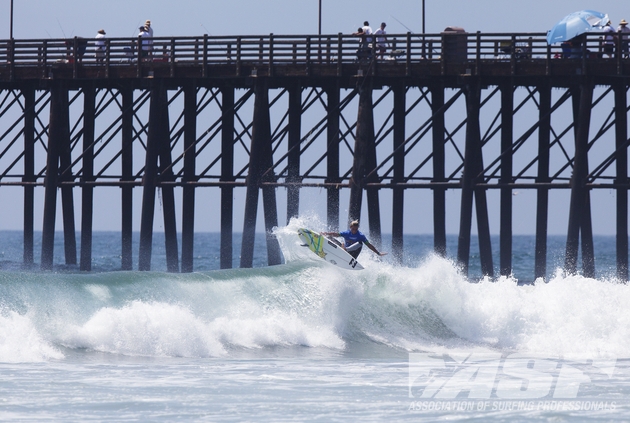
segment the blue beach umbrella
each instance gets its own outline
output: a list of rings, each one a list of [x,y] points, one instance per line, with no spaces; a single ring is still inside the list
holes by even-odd
[[[591,31],[601,31],[609,20],[609,15],[591,10],[582,10],[568,15],[557,23],[547,34],[547,40],[548,44],[552,44],[569,40],[581,34]]]

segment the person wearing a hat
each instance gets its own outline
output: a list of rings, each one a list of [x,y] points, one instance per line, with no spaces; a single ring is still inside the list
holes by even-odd
[[[153,37],[153,30],[151,26],[151,22],[150,20],[146,20],[144,25],[147,30],[148,34],[149,32],[150,37]]]
[[[325,236],[343,237],[345,241],[343,247],[350,255],[356,259],[360,253],[363,245],[364,244],[375,253],[380,256],[383,256],[387,254],[386,252],[380,252],[371,244],[363,233],[359,231],[359,222],[355,220],[350,223],[350,229],[342,232],[322,232],[321,234]]]
[[[628,49],[628,45],[630,29],[628,26],[628,22],[624,19],[622,19],[619,24],[617,31],[620,35],[622,39],[622,54],[627,58],[629,53]]]
[[[138,41],[142,44],[139,47],[140,58],[142,62],[148,60],[149,53],[150,47],[149,40],[150,42],[150,36],[148,31],[145,26],[139,26],[139,32],[138,36],[141,40]]]
[[[153,39],[152,41],[153,35],[153,30],[151,26],[151,21],[147,19],[145,22],[144,27],[146,31],[148,34],[147,39],[148,37],[148,45],[149,55],[152,54],[153,46]]]
[[[97,63],[102,63],[104,59],[106,46],[105,45],[105,37],[106,33],[104,29],[97,30],[95,45],[95,54]]]

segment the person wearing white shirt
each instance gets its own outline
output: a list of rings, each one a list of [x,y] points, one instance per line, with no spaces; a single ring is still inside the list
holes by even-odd
[[[373,32],[371,26],[370,28],[369,23],[368,21],[364,21],[364,25],[362,28],[364,33],[366,37],[366,42],[369,43],[367,44],[372,43],[372,38],[371,36]]]
[[[97,30],[95,45],[95,54],[97,63],[102,63],[104,59],[105,53],[105,37],[106,33],[104,29]]]
[[[613,57],[614,49],[615,32],[611,25],[609,20],[603,30],[604,38],[603,53],[607,55],[611,58]]]
[[[378,50],[377,54],[380,54],[382,60],[384,59],[384,55],[386,51],[387,45],[386,31],[385,30],[386,24],[384,21],[379,28],[374,32],[375,38],[376,36],[377,50]]]
[[[139,41],[141,45],[139,46],[140,60],[143,61],[147,61],[148,59],[150,47],[149,43],[150,39],[150,35],[145,26],[139,27],[139,32],[138,36],[140,39]]]

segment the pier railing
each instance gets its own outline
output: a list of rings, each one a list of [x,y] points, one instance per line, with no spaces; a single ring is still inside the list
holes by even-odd
[[[589,34],[584,36],[581,43],[548,45],[545,33],[465,33],[452,31],[436,34],[387,34],[386,52],[381,56],[377,42],[367,42],[367,47],[361,48],[359,37],[345,34],[324,35],[207,36],[195,37],[158,37],[150,39],[134,38],[105,38],[103,46],[96,44],[99,40],[91,38],[11,40],[0,40],[0,79],[6,79],[7,73],[1,70],[29,67],[44,69],[51,67],[94,67],[165,66],[175,67],[191,65],[203,66],[253,64],[266,65],[271,69],[276,66],[317,64],[335,66],[351,63],[371,63],[373,58],[381,59],[377,63],[415,64],[420,63],[441,63],[442,73],[449,73],[448,65],[457,64],[471,66],[470,71],[474,73],[483,62],[502,62],[514,64],[524,62],[547,63],[547,68],[561,60],[586,63],[592,61],[624,63],[628,56],[622,49],[624,42],[619,36],[612,57],[604,54],[602,34]],[[617,73],[622,73],[621,65],[610,69]],[[510,72],[516,72],[513,65]]]

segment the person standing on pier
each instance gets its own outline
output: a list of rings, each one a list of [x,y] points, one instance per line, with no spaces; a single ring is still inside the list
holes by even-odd
[[[363,30],[360,26],[352,35],[359,37],[359,47],[357,50],[357,61],[362,62],[369,60],[371,51],[368,46],[367,39]]]
[[[384,21],[380,26],[374,33],[376,40],[378,53],[382,61],[384,59],[384,55],[386,51],[387,45],[386,31],[385,30],[386,24]]]
[[[629,40],[630,28],[628,28],[628,22],[624,19],[622,19],[619,24],[617,31],[622,38],[621,42],[621,46],[623,57],[627,57],[629,53],[628,48]]]
[[[603,53],[607,55],[611,58],[613,57],[614,49],[615,32],[611,25],[609,20],[603,30],[604,34],[604,40]]]
[[[154,33],[152,28],[151,25],[151,21],[147,19],[144,26],[148,34],[149,56],[150,55],[152,54],[153,46],[153,42],[152,38],[154,37]]]
[[[106,33],[104,29],[97,30],[95,45],[95,54],[97,63],[102,63],[104,59],[105,55],[105,37]]]
[[[386,252],[380,252],[371,244],[363,233],[359,231],[359,222],[355,220],[350,223],[350,229],[342,232],[322,232],[321,234],[325,236],[343,237],[345,241],[343,247],[355,260],[359,255],[362,249],[363,244],[367,245],[373,252],[379,256],[383,256],[387,254]]]
[[[371,36],[373,32],[371,26],[370,28],[369,23],[368,21],[364,21],[364,25],[362,28],[364,33],[366,37],[366,42],[369,43],[367,44],[372,43],[372,36]]]
[[[151,26],[151,22],[150,20],[146,20],[144,25],[151,38],[153,37],[153,30]]]
[[[138,46],[139,50],[140,58],[141,61],[147,61],[149,54],[149,33],[144,25],[139,28],[139,32],[138,36],[140,39],[139,41],[141,45]]]

